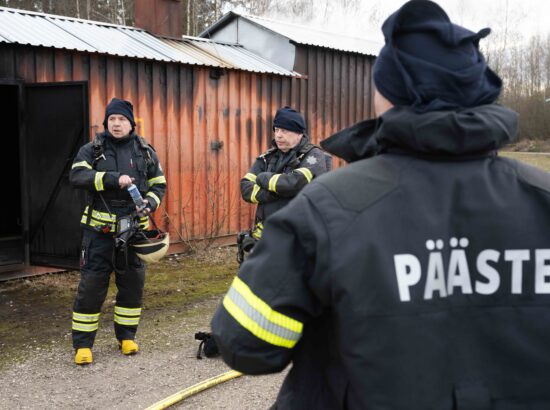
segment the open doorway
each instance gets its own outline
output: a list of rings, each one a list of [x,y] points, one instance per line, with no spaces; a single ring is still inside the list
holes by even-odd
[[[0,84],[0,124],[2,124],[2,149],[3,157],[0,161],[0,175],[2,175],[2,203],[0,215],[0,266],[24,264],[24,256],[23,228],[22,209],[20,160],[19,97],[19,86],[14,84]]]

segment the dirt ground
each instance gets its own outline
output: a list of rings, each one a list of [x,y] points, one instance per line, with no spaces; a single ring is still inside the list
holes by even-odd
[[[194,332],[208,330],[211,317],[236,270],[233,250],[219,250],[199,257],[173,257],[163,265],[150,270],[145,295],[145,303],[137,339],[141,349],[138,355],[127,357],[120,354],[114,337],[112,325],[112,305],[113,289],[111,289],[103,310],[102,319],[94,347],[94,364],[82,367],[74,365],[70,333],[72,299],[78,282],[78,273],[65,273],[29,279],[0,283],[0,409],[144,409],[173,394],[208,378],[230,370],[220,358],[196,360],[198,342],[194,338]],[[282,374],[256,377],[243,376],[215,387],[177,404],[173,408],[244,409],[266,409],[273,403],[283,378]]]

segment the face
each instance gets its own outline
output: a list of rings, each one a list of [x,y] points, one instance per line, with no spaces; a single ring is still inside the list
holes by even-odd
[[[285,153],[297,146],[301,139],[303,134],[280,128],[274,127],[274,138],[278,149]]]
[[[117,114],[113,114],[108,117],[107,124],[108,130],[113,136],[117,138],[121,138],[126,136],[131,132],[132,126],[129,120],[123,115]]]
[[[387,111],[393,107],[393,104],[380,94],[376,88],[375,87],[374,98],[374,107],[375,115],[378,117],[382,115]]]

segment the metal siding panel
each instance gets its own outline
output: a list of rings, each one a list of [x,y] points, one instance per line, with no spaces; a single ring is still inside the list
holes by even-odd
[[[72,78],[72,61],[70,55],[66,51],[54,50],[54,77],[56,82],[70,81]]]
[[[250,87],[249,73],[239,72],[239,85],[241,89],[239,103],[240,110],[237,120],[239,125],[238,129],[239,129],[238,137],[240,141],[240,156],[242,163],[242,168],[241,177],[247,171],[255,157],[252,151],[251,136],[247,129],[247,120],[250,110],[250,95],[248,91]],[[242,215],[240,222],[240,229],[246,229],[250,224],[250,216],[246,215]]]
[[[194,105],[194,78],[196,70],[180,66],[180,110],[179,114],[180,118],[180,125],[179,142],[181,162],[180,165],[180,190],[181,194],[174,200],[179,200],[179,208],[181,215],[179,230],[182,236],[185,240],[189,240],[193,234],[192,222],[194,211],[193,193],[194,191],[194,163],[193,159],[194,145],[194,125],[193,121]]]
[[[206,213],[206,195],[205,195],[207,179],[206,174],[205,148],[206,130],[205,107],[205,93],[206,74],[203,69],[197,72],[197,78],[195,84],[195,98],[194,105],[195,109],[193,114],[194,120],[194,128],[193,132],[194,140],[194,146],[193,150],[194,160],[194,187],[193,191],[194,197],[194,203],[193,224],[195,236],[201,237],[205,237]]]
[[[52,49],[47,49],[39,48],[35,50],[35,58],[37,70],[36,71],[36,82],[54,82],[54,54]]]
[[[15,49],[13,46],[5,44],[0,44],[0,78],[16,78],[16,66],[15,68],[16,54]]]
[[[16,76],[19,78],[23,78],[27,82],[32,83],[36,82],[35,57],[35,50],[30,47],[24,47],[19,49],[16,54]]]
[[[310,49],[308,55],[308,87],[307,85],[308,93],[308,98],[307,112],[305,113],[306,117],[307,124],[310,135],[315,135],[317,132],[317,114],[316,110],[317,90],[316,86],[317,74],[317,65],[316,61],[317,55],[316,50]]]
[[[316,72],[316,76],[311,86],[316,87],[315,93],[316,93],[315,103],[316,121],[315,125],[316,129],[316,133],[312,137],[312,141],[316,143],[325,136],[325,120],[326,92],[324,84],[325,72],[324,68],[326,56],[324,50],[317,50],[315,57]]]
[[[357,85],[356,79],[357,73],[357,68],[356,64],[357,56],[355,55],[349,55],[349,78],[348,107],[348,126],[354,124],[356,121],[355,113],[356,109],[356,105]]]
[[[233,71],[228,73],[228,96],[229,100],[228,109],[228,134],[229,144],[228,149],[232,164],[230,172],[230,180],[235,181],[240,181],[241,177],[246,173],[250,164],[243,165],[240,148],[240,136],[238,132],[238,121],[237,112],[239,105],[240,91],[238,78],[239,72]],[[244,213],[249,213],[251,206],[246,204],[241,198],[240,191],[235,190],[235,194],[232,198],[236,204],[236,212],[231,214],[229,226],[231,231],[236,232],[241,229],[241,219]]]
[[[166,87],[167,91],[166,111],[167,133],[161,138],[166,140],[166,162],[162,164],[167,181],[170,181],[170,186],[167,190],[162,209],[167,217],[163,217],[163,212],[158,212],[155,219],[164,229],[169,228],[170,234],[176,239],[176,232],[180,231],[178,224],[180,217],[180,207],[181,195],[179,179],[180,179],[180,162],[181,158],[180,151],[180,144],[178,144],[179,118],[179,98],[180,92],[179,71],[179,67],[170,63],[167,67]]]
[[[104,56],[94,55],[90,55],[90,71],[89,94],[91,115],[90,118],[90,124],[94,134],[104,131],[103,123],[105,110],[105,108],[108,102],[105,92],[106,65]]]

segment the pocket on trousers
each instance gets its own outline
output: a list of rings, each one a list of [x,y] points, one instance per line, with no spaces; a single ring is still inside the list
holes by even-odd
[[[85,267],[88,262],[91,239],[89,236],[85,236],[82,241],[80,252],[80,268],[81,268]]]

